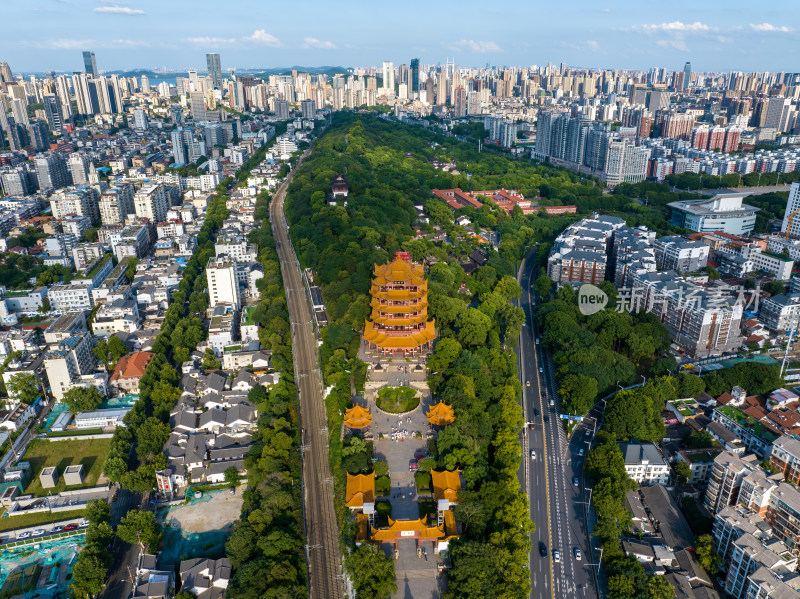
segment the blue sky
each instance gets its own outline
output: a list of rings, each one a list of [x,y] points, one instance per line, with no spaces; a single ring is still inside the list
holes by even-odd
[[[795,0],[595,0],[516,0],[505,3],[467,0],[404,1],[231,0],[2,0],[0,14],[6,25],[0,38],[0,57],[15,71],[82,70],[81,50],[94,50],[100,70],[166,67],[176,69],[205,68],[205,52],[220,52],[224,69],[233,68],[339,65],[344,66],[371,66],[390,59],[398,65],[418,56],[423,63],[438,63],[450,58],[463,66],[544,64],[564,62],[571,66],[617,68],[648,68],[655,65],[679,70],[688,59],[696,71],[743,70],[800,71],[800,19]]]

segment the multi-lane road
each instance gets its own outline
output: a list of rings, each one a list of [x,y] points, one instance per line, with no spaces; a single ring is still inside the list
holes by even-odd
[[[534,317],[536,306],[532,285],[535,277],[535,252],[522,265],[520,275],[522,291],[521,303],[526,319],[518,351],[520,375],[523,386],[523,406],[526,425],[522,438],[523,462],[520,476],[529,498],[531,519],[537,527],[531,536],[532,546],[530,557],[532,597],[545,599],[568,598],[586,599],[597,596],[593,581],[587,542],[582,464],[589,440],[583,427],[568,441],[560,417],[560,400],[556,393],[553,366],[539,341],[541,335]],[[553,552],[558,551],[558,561]]]
[[[302,432],[303,460],[303,493],[306,534],[306,554],[309,571],[309,592],[311,599],[335,599],[344,597],[341,554],[339,550],[338,529],[334,507],[333,484],[329,466],[327,417],[323,397],[323,386],[317,353],[317,342],[312,325],[312,314],[302,276],[301,268],[290,241],[284,209],[286,190],[294,174],[294,169],[279,188],[271,202],[270,217],[285,288],[291,324],[295,376],[299,397]],[[301,158],[295,169],[303,162]]]

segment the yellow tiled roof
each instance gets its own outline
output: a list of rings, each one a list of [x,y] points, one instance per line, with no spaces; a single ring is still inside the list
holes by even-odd
[[[452,407],[441,401],[430,407],[426,415],[426,417],[430,423],[436,426],[441,426],[452,423],[455,419],[454,411]]]
[[[344,425],[352,429],[359,429],[367,427],[372,421],[372,417],[369,410],[359,405],[356,405],[346,411],[344,417]]]
[[[375,497],[375,481],[374,474],[351,475],[347,472],[346,495],[345,499],[347,507],[362,507],[364,503],[374,503]]]
[[[432,469],[431,474],[433,490],[435,500],[447,499],[452,502],[457,501],[457,496],[461,489],[461,483],[458,470],[452,471],[442,470],[444,471],[433,471]]]

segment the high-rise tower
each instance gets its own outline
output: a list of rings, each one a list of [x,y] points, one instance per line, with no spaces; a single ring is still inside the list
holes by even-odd
[[[83,51],[83,59],[85,67],[85,73],[93,76],[94,77],[98,77],[98,71],[94,52],[88,51]]]
[[[410,64],[410,90],[415,93],[419,93],[419,58],[412,58]]]
[[[683,89],[688,89],[690,83],[692,71],[691,70],[691,63],[687,61],[684,67],[684,74]]]
[[[217,89],[222,89],[222,75],[220,54],[216,53],[210,53],[206,54],[208,75],[212,82],[213,87]]]

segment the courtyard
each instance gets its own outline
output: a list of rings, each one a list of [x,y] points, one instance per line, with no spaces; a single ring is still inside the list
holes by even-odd
[[[62,491],[93,487],[108,481],[102,474],[103,467],[112,439],[87,439],[50,441],[42,439],[34,439],[29,445],[20,461],[29,462],[31,466],[32,478],[24,493],[38,497],[57,494]],[[83,484],[66,486],[63,475],[65,470],[68,466],[82,464],[85,476]],[[42,487],[39,476],[45,467],[57,467],[59,478],[55,487],[47,489]]]
[[[425,415],[433,402],[427,384],[427,372],[424,358],[403,358],[385,359],[370,352],[362,345],[359,357],[368,363],[368,379],[363,400],[357,400],[368,407],[372,415],[372,422],[368,431],[372,438],[375,458],[387,461],[391,483],[389,494],[380,498],[391,502],[393,520],[414,520],[421,517],[420,500],[433,500],[430,490],[418,494],[411,465],[429,454],[428,441],[435,438],[435,433]],[[420,542],[413,538],[402,538],[397,540],[396,553],[394,543],[382,543],[381,547],[389,558],[395,558],[395,570],[398,589],[392,599],[439,598],[444,588],[444,577],[439,573],[444,560],[434,552],[434,542],[428,541]],[[403,414],[394,414],[378,409],[376,397],[380,389],[386,387],[407,387],[415,390],[420,400],[415,408]]]

